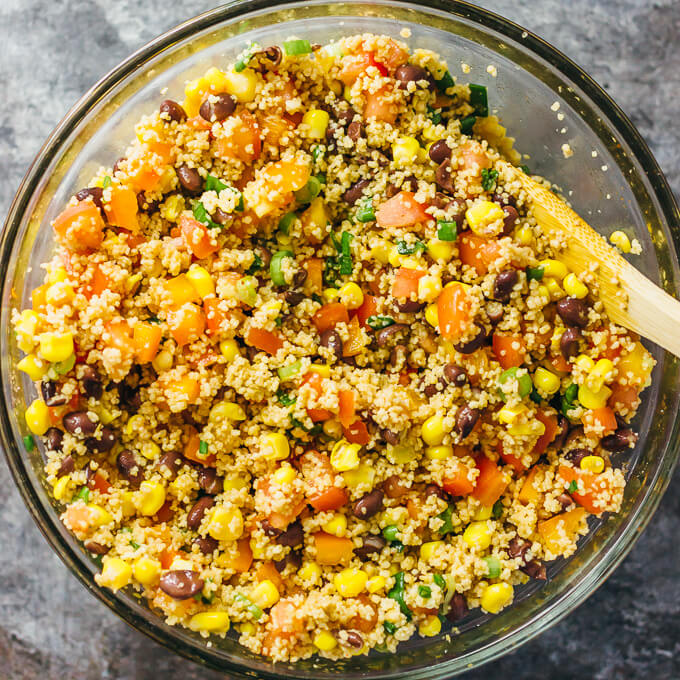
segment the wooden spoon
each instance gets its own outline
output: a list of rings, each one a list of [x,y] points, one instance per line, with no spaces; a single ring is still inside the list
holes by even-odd
[[[503,163],[504,170],[513,175],[522,185],[531,199],[534,217],[544,232],[548,234],[558,232],[567,236],[567,246],[560,254],[560,259],[575,273],[590,271],[593,262],[599,265],[594,273],[599,287],[599,297],[602,301],[608,316],[613,322],[637,333],[656,343],[676,356],[680,357],[680,303],[647,278],[626,260],[560,198],[517,168],[507,163]]]

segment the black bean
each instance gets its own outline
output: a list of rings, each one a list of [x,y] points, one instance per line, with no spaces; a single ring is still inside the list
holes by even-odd
[[[495,192],[493,195],[492,200],[493,202],[497,203],[503,207],[508,206],[516,206],[516,199],[512,196],[508,194]]]
[[[167,452],[162,455],[158,462],[158,468],[164,468],[169,471],[172,479],[174,479],[178,473],[184,462],[183,456],[177,452]],[[199,484],[200,482],[200,472],[199,474]]]
[[[579,353],[579,343],[582,337],[582,334],[579,328],[573,327],[567,327],[560,338],[560,350],[563,357],[568,360]]]
[[[484,345],[487,338],[487,330],[483,327],[479,326],[479,331],[471,340],[461,343],[459,343],[454,346],[456,350],[462,354],[470,354],[472,353]]]
[[[351,140],[355,142],[363,136],[363,124],[359,121],[352,121],[347,128],[347,135]]]
[[[471,432],[479,419],[480,415],[479,409],[468,407],[470,406],[465,405],[458,412],[454,429],[461,439],[465,439]]]
[[[404,179],[401,185],[401,190],[405,190],[410,191],[414,193],[418,191],[418,179],[412,175],[405,178]]]
[[[82,368],[81,377],[81,381],[85,395],[89,398],[100,399],[103,393],[103,388],[101,379],[97,371],[91,366],[86,366]]]
[[[138,487],[141,483],[143,479],[143,475],[142,468],[137,461],[133,453],[128,450],[123,450],[118,455],[116,461],[117,468],[121,476],[129,482],[131,486]]]
[[[276,528],[271,524],[269,520],[265,519],[260,522],[260,526],[265,535],[269,537],[277,537],[282,534],[282,530]]]
[[[57,451],[61,451],[62,447],[63,437],[63,432],[57,428],[53,427],[50,427],[45,434],[46,443],[48,450]]]
[[[434,383],[430,383],[424,386],[422,391],[427,398],[432,398],[436,394],[440,393],[445,387],[445,386],[440,379]]]
[[[461,367],[453,363],[449,363],[444,366],[443,375],[446,381],[450,384],[460,387],[465,385],[467,381],[467,372]]]
[[[453,623],[458,622],[466,616],[468,612],[468,607],[466,599],[464,595],[460,593],[455,593],[452,598],[449,604],[449,609],[446,615],[447,620]]]
[[[211,218],[215,223],[223,226],[230,224],[233,220],[233,216],[225,211],[218,207],[217,207],[211,216]]]
[[[355,111],[348,106],[350,105],[343,106],[337,103],[331,110],[335,121],[339,123],[343,127],[351,123],[355,115]]]
[[[637,435],[629,428],[626,427],[617,429],[613,434],[603,437],[600,443],[605,450],[612,452],[620,452],[625,450],[634,446],[637,440]]]
[[[127,160],[125,157],[121,157],[117,159],[112,168],[112,175],[114,175],[121,170],[121,164]]]
[[[76,201],[83,201],[90,198],[99,209],[103,212],[103,188],[99,187],[88,187],[78,191],[75,195]]]
[[[198,470],[198,482],[201,489],[206,493],[213,496],[220,494],[223,490],[223,486],[224,478],[216,473],[216,469],[202,466]]]
[[[428,85],[422,85],[426,87],[431,87],[433,78],[430,73],[425,68],[411,64],[405,64],[398,67],[395,71],[394,77],[399,83],[399,87],[402,89],[407,89],[408,83],[413,82],[417,85],[421,85],[423,80]]]
[[[518,272],[514,269],[509,269],[501,271],[497,274],[494,281],[493,296],[496,300],[503,303],[507,303],[510,299],[512,291],[518,280]]]
[[[94,433],[96,429],[96,424],[88,416],[86,411],[76,411],[66,414],[63,418],[64,429],[71,434],[84,435],[90,435]]]
[[[592,451],[586,448],[575,448],[568,451],[563,454],[564,458],[568,460],[573,463],[574,467],[578,467],[582,459],[587,456],[594,455]]]
[[[531,546],[531,542],[519,537],[514,537],[510,542],[508,546],[508,556],[511,558],[519,558],[523,565],[525,561],[525,555]]]
[[[200,193],[203,187],[203,181],[197,169],[195,168],[190,168],[187,164],[182,164],[177,169],[177,174],[181,185],[186,191],[192,194]]]
[[[449,159],[440,164],[435,172],[435,180],[437,185],[444,190],[452,194],[455,192],[455,188],[453,180],[451,163]]]
[[[512,232],[519,218],[519,214],[515,207],[511,205],[506,205],[502,208],[505,215],[504,220],[503,234],[508,235]]]
[[[302,526],[300,522],[297,521],[288,526],[288,528],[276,538],[276,543],[293,548],[302,544],[304,540],[304,534]]]
[[[503,304],[494,300],[491,300],[486,304],[485,309],[488,319],[491,324],[496,325],[503,319],[505,310]]]
[[[217,540],[209,536],[203,537],[199,536],[193,540],[193,543],[197,545],[201,553],[208,555],[212,553],[219,548],[219,544]]]
[[[346,632],[346,643],[350,646],[356,649],[362,649],[364,645],[364,641],[362,636],[356,631],[351,630]]]
[[[386,186],[385,192],[387,199],[391,198],[397,194],[401,190],[396,185],[390,182]]]
[[[59,387],[57,383],[49,380],[42,380],[40,386],[41,390],[41,394],[46,405],[51,407],[55,406],[59,406],[67,403],[68,398],[59,391]]]
[[[359,180],[350,186],[343,194],[343,200],[350,205],[354,205],[364,194],[365,190],[370,184],[370,180],[365,178]]]
[[[84,547],[90,552],[99,555],[103,555],[109,552],[110,547],[102,545],[103,544],[91,540],[89,540],[84,543]]]
[[[434,142],[431,146],[428,153],[431,160],[439,165],[450,158],[452,150],[448,146],[445,140],[443,139]]]
[[[382,509],[384,496],[382,489],[376,488],[355,502],[353,506],[353,514],[360,519],[367,519],[374,516]]]
[[[259,353],[259,350],[255,347],[251,346],[247,346],[245,349],[246,356],[248,360],[252,363],[255,359]]]
[[[288,305],[292,307],[296,306],[302,302],[306,297],[304,293],[300,291],[294,291],[288,290],[283,293],[283,296]]]
[[[292,284],[294,288],[298,288],[302,287],[306,281],[308,276],[307,270],[301,267],[293,276]]]
[[[199,110],[199,115],[207,121],[212,122],[216,121],[220,122],[232,115],[236,107],[236,101],[232,95],[224,93],[214,95],[210,95],[203,101]]]
[[[556,307],[557,312],[566,325],[580,328],[584,328],[588,322],[588,311],[586,303],[580,299],[573,297],[568,297],[562,299],[557,302]]]
[[[322,346],[331,350],[338,359],[342,356],[343,348],[342,340],[338,332],[332,329],[328,329],[322,333],[320,337],[320,342]]]
[[[561,450],[566,442],[570,427],[568,419],[564,415],[560,414],[558,417],[558,433],[553,443],[553,444],[557,451]]]
[[[141,405],[141,397],[138,387],[134,387],[124,381],[118,384],[119,405],[129,413],[135,413]]]
[[[402,361],[405,361],[407,349],[404,345],[398,343],[392,350],[390,354],[389,360],[389,364],[392,368],[399,366]]]
[[[89,452],[102,453],[110,451],[114,446],[116,444],[117,438],[113,429],[105,425],[101,430],[98,437],[94,436],[87,437],[84,443]]]
[[[432,483],[426,486],[424,492],[426,497],[434,495],[443,500],[448,502],[449,498],[449,494],[442,488],[436,484]]]
[[[296,551],[290,551],[280,560],[274,561],[274,565],[279,573],[283,572],[289,564],[293,569],[298,570],[302,564],[302,556],[300,552]]]
[[[206,511],[214,505],[214,499],[210,496],[204,496],[199,498],[188,513],[186,521],[187,527],[193,530],[197,530],[200,526]]]
[[[381,428],[380,431],[380,435],[383,440],[390,444],[395,445],[399,443],[400,439],[399,434],[387,428]]]
[[[426,303],[415,300],[407,299],[402,302],[397,302],[396,306],[399,311],[403,313],[416,313],[423,309]]]
[[[56,476],[59,478],[65,475],[73,472],[75,468],[75,462],[71,454],[69,454],[62,459],[62,460]]]
[[[281,49],[277,46],[271,46],[266,48],[262,51],[257,54],[264,62],[267,67],[272,69],[277,67],[280,63],[282,58],[282,53]]]
[[[198,573],[191,570],[173,570],[163,573],[160,579],[160,586],[161,590],[175,599],[182,600],[192,597],[200,592],[204,586],[204,580],[200,577]]]
[[[565,493],[563,493],[558,496],[556,500],[560,503],[563,509],[569,508],[574,502],[571,496]]]
[[[160,105],[159,110],[162,117],[166,117],[173,121],[178,122],[184,121],[187,117],[186,113],[181,105],[175,101],[170,99],[165,99]]]
[[[377,344],[381,347],[385,346],[390,340],[392,338],[403,331],[408,330],[408,326],[405,324],[401,324],[397,323],[383,328],[376,332],[376,336],[375,336]]]
[[[545,565],[541,562],[537,560],[531,560],[522,567],[521,566],[521,570],[532,578],[539,580],[546,580],[547,578]]]
[[[138,207],[141,212],[151,213],[156,211],[159,206],[159,200],[152,200],[147,198],[145,192],[139,192],[137,195],[137,203]]]
[[[363,539],[363,543],[361,547],[354,549],[354,552],[357,557],[363,561],[369,560],[371,555],[381,552],[386,545],[386,541],[382,536],[374,535],[370,535]]]

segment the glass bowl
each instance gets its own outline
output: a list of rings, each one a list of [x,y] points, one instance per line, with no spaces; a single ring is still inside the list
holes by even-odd
[[[665,179],[640,135],[613,101],[583,71],[544,41],[510,22],[477,7],[462,2],[430,0],[416,2],[372,1],[273,3],[269,0],[230,3],[186,22],[139,50],[94,86],[65,117],[42,148],[26,176],[11,207],[0,243],[0,275],[2,279],[0,366],[4,396],[0,410],[0,436],[14,478],[33,517],[56,552],[83,584],[128,623],[171,649],[208,666],[240,676],[310,678],[324,677],[363,678],[446,678],[508,652],[565,616],[597,588],[627,553],[656,508],[678,457],[678,361],[658,348],[651,348],[658,363],[637,420],[641,441],[625,459],[628,482],[621,514],[591,521],[592,530],[573,557],[549,564],[547,584],[533,581],[517,589],[514,605],[493,617],[473,611],[453,636],[446,629],[437,638],[416,638],[401,644],[397,654],[374,653],[340,662],[314,658],[293,664],[270,662],[245,650],[232,638],[212,639],[210,647],[198,634],[167,625],[129,593],[99,589],[92,578],[99,566],[59,522],[59,509],[44,483],[40,446],[28,453],[21,441],[26,432],[22,411],[34,396],[34,385],[15,368],[19,353],[9,322],[12,310],[28,305],[30,290],[40,282],[40,264],[54,247],[49,223],[72,194],[89,180],[100,165],[111,165],[133,133],[134,123],[142,114],[157,107],[164,87],[169,97],[181,99],[184,81],[234,57],[250,39],[268,46],[295,35],[322,43],[345,34],[368,31],[400,37],[410,30],[409,45],[435,49],[447,59],[453,76],[488,86],[491,108],[499,112],[533,172],[545,175],[564,188],[575,209],[604,235],[622,227],[642,243],[643,254],[634,258],[635,265],[672,294],[678,294],[678,210]],[[565,160],[562,144],[568,144],[574,155]]]

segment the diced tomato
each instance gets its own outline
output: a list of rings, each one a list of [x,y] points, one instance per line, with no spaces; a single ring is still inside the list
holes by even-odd
[[[437,302],[438,322],[440,333],[444,339],[456,340],[468,329],[471,304],[470,299],[463,285],[457,282],[452,285],[445,286],[439,296]]]
[[[94,264],[92,267],[92,274],[89,282],[83,285],[83,293],[89,301],[94,295],[101,295],[104,291],[113,289],[113,284],[103,272],[98,264]]]
[[[483,507],[490,507],[500,498],[508,484],[508,480],[505,476],[501,468],[494,462],[482,455],[477,461],[477,467],[479,471],[479,475],[477,478],[475,488],[471,495],[482,503]]]
[[[290,637],[303,632],[304,628],[304,618],[298,615],[298,608],[292,600],[286,599],[281,599],[273,606],[269,612],[270,621],[272,632],[281,637]]]
[[[194,219],[185,215],[181,215],[179,219],[179,226],[184,240],[191,251],[196,258],[202,259],[218,251],[220,246],[215,242],[206,226]]]
[[[308,501],[316,511],[326,511],[335,510],[345,505],[349,499],[346,489],[332,486],[319,493],[309,496]]]
[[[179,554],[179,552],[170,547],[165,547],[159,555],[159,560],[161,564],[162,569],[169,569],[171,565],[174,560]]]
[[[250,163],[260,157],[261,147],[260,131],[256,120],[253,115],[244,109],[237,115],[230,117],[230,134],[226,136],[220,136],[217,141],[217,155],[223,158],[234,158],[246,163]]]
[[[575,501],[589,512],[597,515],[607,509],[607,502],[611,493],[608,484],[607,478],[590,472],[562,465],[560,465],[558,474],[568,485],[573,481],[580,480],[583,484],[584,492],[569,492]]]
[[[519,367],[524,361],[526,350],[525,342],[521,335],[506,335],[498,333],[494,333],[492,339],[492,347],[495,358],[504,370],[513,367]]]
[[[411,269],[405,267],[401,267],[396,271],[392,289],[392,295],[396,298],[405,298],[410,299],[418,294],[418,287],[420,279],[426,275],[426,271]]]
[[[362,305],[356,310],[356,316],[362,329],[367,327],[367,321],[369,317],[375,315],[377,311],[377,302],[378,298],[376,296],[365,294]]]
[[[312,320],[317,329],[320,334],[335,327],[339,323],[349,323],[349,317],[346,307],[338,302],[336,303],[330,303],[323,306],[314,314]]]
[[[323,422],[332,418],[332,412],[326,409],[320,408],[307,408],[306,411],[309,418],[315,423],[319,422]]]
[[[479,143],[471,139],[463,145],[460,150],[460,157],[458,169],[468,171],[476,169],[478,175],[481,174],[481,170],[491,168],[492,162]]]
[[[353,390],[343,390],[338,391],[339,407],[338,417],[343,427],[347,427],[356,419],[355,402],[355,395]]]
[[[388,75],[387,68],[376,61],[373,53],[368,51],[363,51],[354,55],[348,55],[342,58],[342,66],[340,72],[340,80],[346,85],[350,86],[371,66],[376,67],[382,76]]]
[[[398,114],[398,108],[395,102],[390,99],[390,95],[392,91],[392,87],[386,86],[374,91],[365,92],[365,100],[364,117],[368,120],[373,119],[394,125]]]
[[[320,258],[310,258],[303,263],[303,265],[307,273],[303,288],[306,295],[321,294],[323,287],[323,260]]]
[[[522,462],[521,457],[515,454],[512,454],[505,451],[503,445],[499,442],[497,449],[500,458],[507,464],[511,466],[518,475],[522,474],[526,470],[526,466]]]
[[[366,424],[361,420],[357,419],[347,426],[343,426],[343,435],[348,442],[359,444],[363,446],[367,445],[371,439]]]
[[[283,346],[283,341],[279,335],[265,329],[255,327],[251,327],[244,338],[245,342],[250,345],[271,355],[275,355]]]
[[[116,348],[120,352],[121,358],[121,362],[124,363],[131,360],[134,353],[134,347],[132,335],[132,330],[126,320],[108,322],[105,326],[107,338],[106,343],[108,346]]]
[[[200,449],[200,436],[192,427],[189,431],[189,437],[183,451],[183,456],[189,460],[193,461],[207,467],[214,467],[216,462],[216,455],[212,453],[201,454]]]
[[[379,64],[384,67],[387,72],[382,75],[393,74],[399,66],[405,64],[408,60],[408,53],[403,49],[392,39],[388,39],[381,47],[379,51],[379,58],[374,56],[377,65]]]
[[[278,149],[282,138],[290,133],[296,126],[292,121],[276,113],[265,112],[258,115],[258,123],[261,130],[262,130],[263,142]]]
[[[469,231],[462,232],[458,240],[459,254],[462,263],[473,267],[479,276],[483,276],[488,272],[490,264],[500,257],[501,246],[497,240],[484,238]]]
[[[376,214],[376,221],[379,227],[387,228],[394,227],[411,227],[417,224],[422,224],[433,219],[431,215],[427,213],[424,205],[415,200],[414,193],[409,191],[401,191],[394,196],[381,204]]]
[[[96,490],[102,494],[106,494],[110,493],[112,487],[111,486],[106,478],[100,473],[96,472],[95,474],[89,476],[87,481],[87,485],[90,490]]]

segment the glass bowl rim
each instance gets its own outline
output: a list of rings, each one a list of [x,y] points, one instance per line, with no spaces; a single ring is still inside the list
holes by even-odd
[[[251,12],[303,7],[307,4],[318,4],[319,0],[306,3],[302,0],[233,0],[180,23],[139,48],[100,79],[71,107],[40,148],[25,174],[10,205],[0,239],[0,262],[6,262],[30,200],[52,159],[91,107],[107,95],[118,83],[150,60],[177,43],[226,20],[233,20]],[[520,44],[529,54],[546,62],[560,75],[565,76],[581,89],[606,116],[608,125],[626,142],[648,179],[653,197],[659,202],[660,216],[674,236],[673,243],[679,244],[680,210],[669,184],[647,144],[627,116],[607,93],[578,65],[551,44],[516,23],[482,7],[460,0],[395,0],[389,5],[419,11],[438,10],[474,23],[481,30],[492,30]],[[467,665],[453,669],[460,656],[427,669],[437,677],[448,677],[492,660],[523,644],[559,621],[591,595],[609,576],[628,553],[656,510],[680,456],[680,448],[673,451],[667,447],[649,487],[655,489],[627,520],[620,536],[607,547],[606,557],[593,564],[573,589],[557,597],[538,615],[521,623],[515,630],[464,655]],[[4,402],[0,414],[0,437],[4,455],[23,501],[41,532],[59,557],[84,586],[125,622],[167,648],[193,661],[222,671],[232,672],[242,677],[248,672],[247,661],[233,662],[223,659],[218,663],[205,656],[206,648],[168,634],[161,618],[141,618],[120,598],[95,584],[84,564],[82,554],[71,548],[51,525],[54,520],[44,508],[23,470],[23,457],[11,434],[10,416]],[[332,0],[331,4],[348,5],[370,4],[363,0]],[[258,673],[273,679],[281,677],[277,672],[258,669]],[[395,677],[392,671],[378,673],[374,677]],[[3,287],[7,269],[2,267],[0,274]],[[0,362],[0,373],[5,371]]]

